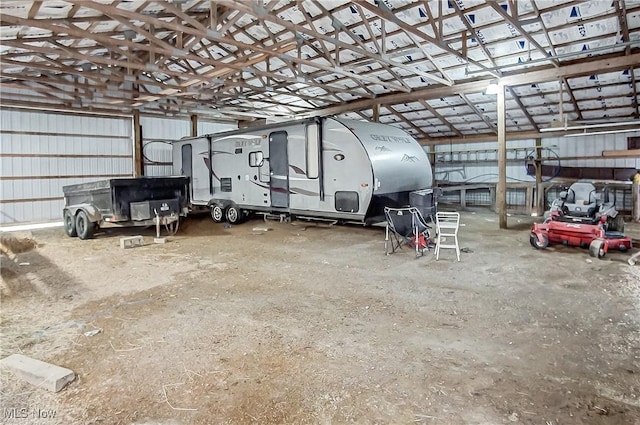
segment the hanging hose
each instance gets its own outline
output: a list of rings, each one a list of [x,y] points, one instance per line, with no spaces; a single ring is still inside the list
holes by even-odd
[[[546,179],[543,179],[542,182],[548,182],[559,176],[561,169],[561,163],[559,155],[553,150],[548,148],[542,148],[542,150],[546,150],[550,152],[555,156],[557,161],[557,165],[554,170],[551,176]],[[536,159],[532,156],[535,152],[535,150],[526,153],[525,160],[525,169],[528,175],[528,167],[529,162]],[[540,160],[540,166],[542,166],[542,160]]]

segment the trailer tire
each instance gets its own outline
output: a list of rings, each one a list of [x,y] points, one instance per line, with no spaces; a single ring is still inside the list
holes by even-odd
[[[76,227],[75,218],[71,213],[70,211],[66,210],[65,210],[63,214],[63,220],[64,224],[65,232],[69,237],[77,237],[77,232]]]
[[[221,205],[216,204],[212,204],[214,205],[211,205],[211,216],[214,222],[219,223],[223,222],[225,220],[226,212]]]
[[[543,233],[541,235],[541,241],[538,237],[537,234],[532,232],[530,235],[530,243],[534,248],[539,249],[544,249],[548,247],[549,245],[549,240],[547,235]]]
[[[245,215],[240,208],[239,208],[234,204],[227,206],[226,213],[226,218],[228,223],[233,224],[240,224],[245,219]]]
[[[76,214],[75,225],[77,235],[81,240],[92,239],[96,225],[90,221],[88,216],[86,212],[81,210]]]

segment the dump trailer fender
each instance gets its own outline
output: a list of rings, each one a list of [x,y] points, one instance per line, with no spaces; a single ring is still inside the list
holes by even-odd
[[[72,216],[76,216],[78,211],[82,210],[86,213],[88,217],[91,222],[98,222],[102,221],[102,216],[100,212],[94,205],[90,204],[78,204],[76,205],[66,206],[63,210],[63,215],[65,211],[69,211]]]

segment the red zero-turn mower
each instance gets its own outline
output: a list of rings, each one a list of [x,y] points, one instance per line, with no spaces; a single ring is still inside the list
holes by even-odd
[[[570,246],[588,247],[590,256],[601,258],[610,250],[614,249],[625,251],[631,248],[631,239],[622,233],[624,225],[622,218],[611,206],[607,206],[608,211],[604,212],[601,203],[602,194],[597,194],[593,185],[583,182],[573,184],[568,192],[561,192],[559,200],[553,202],[549,217],[542,223],[533,224],[530,237],[530,244],[537,249],[544,249],[551,243],[560,243]],[[576,200],[576,193],[582,192],[578,189],[588,189],[580,199]],[[612,220],[611,211],[615,214],[615,221]]]

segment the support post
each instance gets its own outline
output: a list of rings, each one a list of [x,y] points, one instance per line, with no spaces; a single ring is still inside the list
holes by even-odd
[[[428,157],[430,162],[432,175],[432,185],[435,186],[436,184],[436,158],[435,145],[430,145],[429,148]]]
[[[499,82],[498,87],[497,99],[498,143],[498,180],[496,200],[499,217],[499,229],[507,229],[507,213],[506,190],[506,132],[505,109],[505,88],[503,84]]]
[[[134,177],[139,177],[144,175],[144,166],[142,150],[143,150],[142,129],[140,122],[140,113],[138,109],[133,109],[133,134],[134,138],[133,143],[133,149],[134,153],[133,157],[134,163]]]
[[[536,157],[535,162],[536,196],[536,207],[535,211],[538,216],[542,216],[544,214],[545,202],[544,200],[545,198],[544,188],[542,182],[542,151],[541,138],[536,138]]]
[[[373,107],[373,121],[375,122],[379,122],[380,112],[380,104],[374,104]]]
[[[194,114],[193,113],[190,117],[191,125],[191,136],[194,137],[198,136],[198,115]]]

